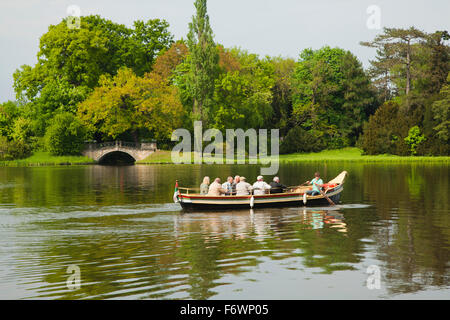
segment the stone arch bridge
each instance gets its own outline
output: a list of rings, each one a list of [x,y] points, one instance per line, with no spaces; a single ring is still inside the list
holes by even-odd
[[[157,150],[155,142],[136,143],[134,142],[112,141],[114,142],[92,143],[87,143],[82,153],[83,155],[92,159],[99,163],[103,162],[108,158],[114,156],[124,156],[129,158],[129,162],[133,162],[138,161],[144,159]]]

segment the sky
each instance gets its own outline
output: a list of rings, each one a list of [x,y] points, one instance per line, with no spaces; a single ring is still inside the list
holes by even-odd
[[[353,52],[366,68],[375,55],[374,49],[362,47],[359,41],[370,41],[386,27],[408,27],[413,26],[427,32],[439,30],[450,30],[450,0],[273,0],[208,0],[208,11],[216,42],[220,43],[227,47],[238,47],[260,55],[291,57],[297,59],[300,52],[306,48],[318,49],[323,46],[339,47]],[[146,20],[156,18],[167,20],[176,39],[185,38],[188,31],[188,25],[194,12],[193,0],[130,0],[124,1],[106,0],[0,0],[0,102],[15,99],[12,73],[23,64],[34,65],[36,62],[40,36],[46,32],[50,24],[58,24],[67,14],[68,7],[75,5],[80,9],[82,15],[97,14],[112,21],[130,26],[136,20]]]

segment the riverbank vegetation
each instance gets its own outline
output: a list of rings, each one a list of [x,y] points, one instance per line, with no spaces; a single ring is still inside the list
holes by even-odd
[[[439,162],[450,163],[450,156],[401,156],[385,154],[373,155],[365,155],[362,149],[354,147],[346,147],[346,148],[330,150],[324,150],[319,152],[303,153],[283,154],[279,156],[279,162],[298,162],[313,161],[326,162],[344,161],[357,162],[406,162],[419,162],[423,163],[430,162]],[[159,150],[143,160],[136,162],[139,164],[168,164],[172,163],[171,156],[171,151]],[[191,154],[191,160],[193,164],[193,154]]]
[[[280,162],[293,162],[316,161],[324,162],[333,161],[367,162],[383,162],[387,163],[396,162],[418,162],[422,163],[433,162],[441,162],[450,163],[450,156],[401,156],[388,154],[368,155],[364,154],[364,151],[355,147],[346,147],[348,148],[329,150],[325,150],[315,153],[299,153],[280,155]]]
[[[75,165],[94,164],[95,161],[87,157],[82,156],[78,155],[66,156],[53,156],[50,152],[40,151],[36,151],[29,157],[22,159],[9,160],[5,161],[0,161],[0,166],[16,167],[25,166],[41,166],[64,165]]]
[[[131,28],[97,16],[82,16],[80,29],[69,28],[66,19],[52,26],[41,38],[35,66],[23,65],[13,75],[16,100],[0,104],[0,161],[43,155],[44,151],[52,155],[75,155],[80,153],[85,140],[107,141],[116,139],[136,141],[155,139],[160,149],[170,149],[175,143],[170,141],[172,131],[180,126],[193,132],[193,121],[202,120],[204,128],[231,129],[280,129],[281,153],[294,155],[281,157],[294,160],[298,153],[308,153],[356,146],[368,155],[389,154],[404,156],[446,156],[450,154],[449,139],[450,114],[449,35],[447,31],[424,32],[413,27],[407,29],[385,28],[374,40],[360,43],[376,50],[377,56],[366,71],[354,54],[345,49],[328,47],[299,50],[299,58],[262,57],[239,48],[227,48],[215,41],[207,13],[206,0],[195,0],[195,13],[188,27],[187,40],[175,40],[165,20],[135,21]]]
[[[326,150],[318,152],[283,154],[279,156],[280,163],[289,162],[337,162],[341,161],[356,162],[362,162],[395,163],[399,162],[408,163],[450,163],[450,156],[400,156],[387,154],[371,155],[365,155],[361,149],[354,147],[348,147],[340,149]],[[0,166],[42,166],[65,165],[78,165],[95,164],[95,161],[87,157],[74,155],[70,156],[53,156],[50,152],[40,151],[36,151],[33,155],[23,159],[0,161]],[[173,164],[170,150],[158,150],[145,159],[135,162],[142,165],[149,164]],[[191,151],[191,164],[195,157]]]

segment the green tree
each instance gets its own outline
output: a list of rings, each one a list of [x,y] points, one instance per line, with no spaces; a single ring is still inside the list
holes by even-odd
[[[422,135],[419,126],[415,126],[411,128],[410,129],[407,137],[404,138],[404,140],[409,147],[412,156],[417,154],[417,147],[426,139],[423,134]]]
[[[307,130],[318,130],[324,132],[329,148],[336,148],[354,144],[361,131],[361,125],[373,108],[374,96],[369,80],[357,58],[347,51],[337,48],[325,47],[319,50],[306,49],[301,54],[293,75],[293,122]]]
[[[323,133],[319,131],[315,130],[310,130],[308,131],[299,126],[297,126],[289,130],[287,134],[284,138],[280,146],[280,153],[284,154],[289,153],[316,152],[317,152],[325,148],[325,143],[323,139],[322,140]]]
[[[217,76],[219,57],[218,50],[213,39],[213,33],[209,21],[209,17],[207,13],[207,0],[196,0],[194,4],[196,9],[196,14],[192,18],[192,22],[189,23],[188,41],[187,42],[190,55],[188,59],[189,63],[189,71],[186,78],[186,86],[193,100],[193,119],[208,120],[205,116],[209,112],[214,94],[214,83]]]
[[[272,111],[271,103],[272,101],[272,94],[271,90],[274,84],[272,64],[267,59],[260,60],[257,54],[249,54],[248,52],[237,49],[229,50],[231,56],[235,57],[239,65],[238,70],[234,70],[226,71],[225,63],[223,71],[219,76],[215,83],[214,107],[211,109],[212,113],[211,120],[214,127],[220,130],[227,128],[260,128],[269,126],[271,121]]]
[[[374,115],[370,117],[369,121],[364,126],[364,132],[363,134],[358,142],[358,146],[362,148],[365,154],[373,155],[374,154],[395,154],[397,141],[399,140],[399,134],[397,124],[399,108],[399,104],[389,101],[378,108]]]
[[[413,53],[414,44],[417,43],[425,38],[425,33],[411,26],[409,29],[391,28],[384,28],[384,33],[376,36],[374,40],[370,42],[361,42],[361,45],[377,48],[378,50],[378,61],[377,61],[371,65],[380,71],[377,73],[385,73],[386,67],[390,69],[392,74],[392,67],[395,65],[400,67],[399,72],[400,74],[404,74],[405,84],[404,88],[406,96],[410,93],[412,79],[411,68],[414,52]]]
[[[135,21],[133,29],[97,16],[88,16],[80,18],[82,22],[79,29],[69,29],[65,19],[56,25],[51,25],[46,33],[40,38],[38,60],[34,67],[24,65],[14,73],[14,88],[18,100],[25,103],[29,102],[30,116],[36,122],[37,134],[43,135],[48,122],[55,113],[68,111],[74,113],[78,104],[85,99],[98,84],[100,76],[104,74],[114,75],[120,67],[127,66],[140,76],[147,72],[151,71],[154,61],[160,52],[170,47],[173,41],[166,21],[157,19],[145,22]]]
[[[9,137],[10,137],[13,130],[13,125],[16,118],[20,115],[20,111],[17,105],[17,103],[10,101],[0,104],[0,136]]]
[[[54,114],[60,112],[67,112],[76,113],[78,103],[84,101],[91,91],[91,89],[85,86],[73,86],[66,81],[61,79],[55,79],[47,82],[47,83],[42,89],[38,97],[33,98],[33,100],[27,104],[26,110],[29,111],[27,115],[33,122],[33,129],[36,134],[40,136],[43,136],[49,121],[53,118]]]
[[[8,138],[0,135],[0,160],[11,160],[25,158],[31,155],[31,147],[27,144],[21,141],[8,140]]]
[[[13,125],[11,134],[10,135],[11,139],[15,141],[19,141],[26,144],[31,142],[31,137],[34,136],[33,130],[32,127],[32,121],[28,118],[26,118],[22,116],[16,118]]]
[[[131,69],[122,68],[115,77],[101,76],[100,84],[86,100],[78,106],[78,115],[91,132],[100,134],[101,139],[125,137],[124,135],[132,136],[135,141],[141,138],[154,138],[158,139],[170,137],[172,131],[180,125],[183,117],[183,112],[176,88],[168,85],[167,81],[154,72],[142,77],[136,76]]]
[[[272,64],[274,71],[274,84],[272,88],[272,101],[273,119],[272,123],[273,127],[280,129],[280,134],[285,135],[289,125],[289,119],[292,113],[292,76],[294,72],[296,64],[294,59],[288,58],[275,57],[270,59],[270,63]]]
[[[91,89],[97,85],[100,75],[107,73],[113,75],[121,67],[126,66],[133,69],[136,74],[141,75],[150,71],[155,59],[159,52],[170,47],[173,41],[173,37],[167,30],[169,26],[166,21],[157,19],[145,22],[139,21],[134,22],[134,28],[129,28],[98,16],[87,16],[82,18],[81,29],[69,29],[65,19],[56,25],[51,25],[48,31],[40,39],[40,49],[37,56],[39,61],[34,67],[24,66],[15,73],[15,88],[19,98],[25,94],[28,99],[32,99],[45,86],[46,82],[57,78],[66,80],[71,86],[86,86]]]
[[[447,82],[442,88],[440,92],[440,99],[435,101],[432,106],[433,110],[434,118],[437,122],[437,124],[434,128],[439,139],[444,143],[448,144],[450,140],[450,72],[447,77]]]
[[[441,88],[446,82],[448,74],[450,70],[450,47],[446,43],[450,38],[448,31],[438,31],[427,35],[425,39],[423,58],[424,71],[421,75],[418,82],[422,90],[427,94],[434,94],[439,92]]]
[[[131,38],[136,45],[140,50],[134,62],[129,66],[134,70],[137,75],[142,76],[151,70],[158,56],[163,52],[170,48],[173,43],[173,35],[168,31],[169,27],[169,23],[167,21],[158,19],[153,19],[146,22],[140,20],[134,21],[134,29],[132,32]],[[133,48],[129,48],[132,50],[137,50]]]
[[[2,152],[5,159],[17,159],[25,157],[31,154],[31,151],[35,148],[39,146],[40,141],[35,135],[35,129],[32,120],[28,117],[24,111],[24,106],[22,106],[16,102],[9,101],[0,105],[0,135],[4,141],[2,149]]]
[[[54,155],[76,155],[81,153],[86,137],[86,129],[82,122],[71,113],[65,112],[64,113],[58,114],[52,119],[45,135],[45,142],[47,150]]]
[[[391,53],[385,49],[386,45],[385,46],[381,46],[376,50],[377,54],[375,60],[370,60],[371,67],[368,70],[368,75],[372,78],[372,82],[377,89],[378,89],[378,93],[382,101],[385,102],[389,100],[394,97],[397,93],[397,88],[393,85],[393,81],[392,68],[394,67],[395,63],[391,56]]]
[[[398,140],[395,145],[394,152],[398,154],[411,154],[410,146],[406,144],[404,139],[408,137],[410,128],[417,126],[421,129],[425,139],[414,149],[415,154],[426,155],[434,155],[447,154],[450,149],[446,140],[441,140],[445,135],[445,118],[448,105],[444,98],[442,105],[438,103],[434,106],[435,101],[445,95],[439,95],[439,91],[443,88],[450,66],[450,47],[446,44],[450,37],[447,31],[437,31],[433,33],[425,33],[414,28],[404,29],[386,28],[384,33],[376,37],[374,41],[361,44],[377,48],[377,57],[375,61],[371,61],[370,75],[379,90],[380,98],[384,100],[392,99],[396,101],[399,107],[396,130],[398,134]],[[444,129],[444,136],[442,134],[440,129]]]

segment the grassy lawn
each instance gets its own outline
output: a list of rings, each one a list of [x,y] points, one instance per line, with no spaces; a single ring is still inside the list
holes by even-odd
[[[171,151],[163,150],[158,150],[143,160],[138,161],[135,163],[142,164],[156,164],[161,163],[163,164],[172,163],[171,156]],[[193,158],[191,155],[191,159]]]
[[[371,162],[450,162],[450,156],[401,156],[385,154],[381,155],[362,155],[362,150],[352,147],[347,148],[332,150],[326,150],[316,153],[302,153],[280,155],[280,162],[314,161],[348,161]]]
[[[340,161],[363,162],[450,162],[450,157],[446,156],[434,157],[410,156],[380,155],[361,155],[362,151],[357,148],[344,148],[335,150],[326,150],[316,153],[308,153],[286,154],[279,156],[280,162],[289,163],[289,162],[322,161]],[[95,160],[82,156],[53,156],[47,152],[39,151],[27,158],[18,160],[0,161],[0,166],[32,166],[55,165],[71,165],[92,164]],[[171,151],[163,150],[159,150],[143,160],[135,162],[138,164],[172,164]],[[191,152],[191,160],[193,163],[193,156]]]
[[[362,152],[359,148],[346,148],[334,150],[326,150],[315,153],[307,153],[285,154],[279,156],[280,162],[291,162],[314,161],[344,161],[367,162],[450,162],[450,157],[446,156],[439,157],[409,156],[383,155],[362,155]],[[142,164],[171,163],[171,151],[160,150],[154,153],[145,159],[136,163]],[[193,157],[191,157],[191,161],[193,161]]]
[[[31,166],[54,165],[64,165],[81,164],[85,164],[94,163],[94,160],[83,156],[53,156],[48,152],[39,151],[34,153],[29,157],[24,159],[4,161],[0,161],[0,166]]]

